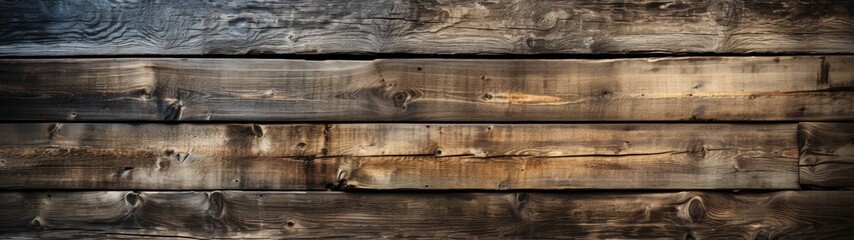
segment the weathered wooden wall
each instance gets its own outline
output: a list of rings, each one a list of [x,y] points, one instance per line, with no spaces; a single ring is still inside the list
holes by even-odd
[[[144,0],[9,0],[0,2],[0,238],[256,238],[374,238],[779,239],[846,239],[854,236],[854,93],[854,8],[854,0],[701,0],[697,1],[425,0],[196,0],[174,1]]]

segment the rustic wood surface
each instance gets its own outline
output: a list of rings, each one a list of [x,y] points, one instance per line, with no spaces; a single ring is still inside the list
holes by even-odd
[[[532,124],[346,124],[338,125],[178,124],[27,123],[23,124],[0,124],[0,131],[6,136],[0,140],[0,188],[61,189],[188,189],[267,189],[271,190],[330,189],[688,189],[798,189],[796,124],[584,124],[580,125]]]
[[[497,122],[510,121],[704,121],[712,120],[803,121],[854,120],[854,82],[850,68],[854,68],[854,57],[848,56],[810,57],[703,57],[600,60],[508,60],[394,59],[367,61],[327,61],[235,59],[0,59],[0,120],[81,121],[332,121],[340,122],[463,121]]]
[[[556,237],[595,239],[610,238],[724,239],[844,239],[854,234],[854,226],[850,218],[854,213],[854,191],[794,191],[760,193],[685,192],[661,193],[459,193],[433,194],[414,193],[264,192],[243,191],[201,192],[138,192],[116,191],[109,192],[0,192],[0,229],[6,237],[109,238],[129,237],[224,238],[267,238],[276,237],[299,238],[333,237],[338,238],[470,238],[477,237],[500,238],[549,238]]]
[[[391,53],[450,54],[617,53],[679,52],[700,53],[767,53],[776,52],[821,53],[854,52],[854,5],[851,1],[807,0],[757,1],[753,0],[649,1],[588,0],[578,1],[545,0],[539,1],[471,1],[405,0],[401,1],[301,0],[267,1],[241,0],[125,1],[93,0],[56,0],[52,1],[0,1],[0,55],[15,56],[148,54],[270,54]]]
[[[854,187],[854,123],[824,123],[810,122],[808,123],[800,123],[799,127],[800,165],[800,183],[818,187],[844,187],[849,188]]]

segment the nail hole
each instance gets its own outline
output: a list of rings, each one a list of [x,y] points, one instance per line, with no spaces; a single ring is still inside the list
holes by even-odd
[[[435,155],[442,155],[443,151],[441,149],[437,149],[435,152]]]
[[[420,71],[423,69],[421,67],[417,67],[417,70]]]

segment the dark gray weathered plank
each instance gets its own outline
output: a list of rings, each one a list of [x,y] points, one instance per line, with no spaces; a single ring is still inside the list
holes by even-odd
[[[650,52],[729,53],[779,52],[822,53],[854,53],[854,3],[846,1],[808,0],[759,1],[755,0],[647,1],[590,0],[576,1],[546,0],[531,1],[407,0],[400,1],[304,0],[264,1],[243,0],[123,1],[93,0],[52,0],[48,1],[1,1],[0,9],[0,55],[28,56],[144,54],[294,54],[362,53],[485,54],[579,53],[646,53]]]
[[[723,239],[840,239],[850,237],[854,232],[851,217],[854,213],[854,191],[795,191],[760,193],[689,192],[661,193],[459,193],[433,194],[395,193],[260,192],[244,191],[200,192],[61,192],[0,192],[0,237],[73,238],[164,237],[230,238],[312,238],[323,237],[346,238],[571,238],[597,239],[612,238]]]

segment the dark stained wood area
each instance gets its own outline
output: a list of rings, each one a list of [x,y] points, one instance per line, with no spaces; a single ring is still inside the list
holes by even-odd
[[[822,123],[808,122],[799,124],[800,150],[800,183],[818,187],[831,187],[836,188],[843,187],[850,188],[854,187],[854,123]]]
[[[28,1],[1,1],[0,9],[0,55],[14,56],[85,55],[249,54],[411,53],[430,54],[631,53],[852,53],[854,49],[854,2],[841,0],[784,0],[780,1],[730,0],[671,1],[667,0],[636,1],[598,0],[565,1],[559,0],[517,1],[504,0],[494,1],[383,0],[373,1],[335,0],[232,1],[220,0],[146,1],[72,0],[54,0],[35,3]]]
[[[345,238],[549,238],[556,236],[572,238],[763,239],[793,238],[798,239],[843,239],[849,237],[854,228],[850,218],[854,213],[854,194],[840,191],[791,191],[764,193],[685,192],[663,193],[448,193],[440,194],[406,193],[359,193],[219,191],[213,192],[150,192],[101,191],[93,192],[0,192],[0,229],[6,237],[115,238],[164,237],[187,238],[311,238],[322,237]]]
[[[797,57],[702,57],[599,60],[464,60],[442,59],[392,59],[368,61],[326,61],[239,59],[42,59],[0,60],[0,120],[77,121],[296,121],[376,122],[449,121],[475,122],[574,121],[803,121],[854,120],[854,77],[852,56]]]
[[[0,139],[0,188],[73,189],[159,189],[163,190],[228,189],[308,190],[341,189],[478,189],[495,190],[518,189],[798,189],[796,124],[338,124],[322,125],[196,124],[24,123],[20,124],[0,124],[5,137]]]

